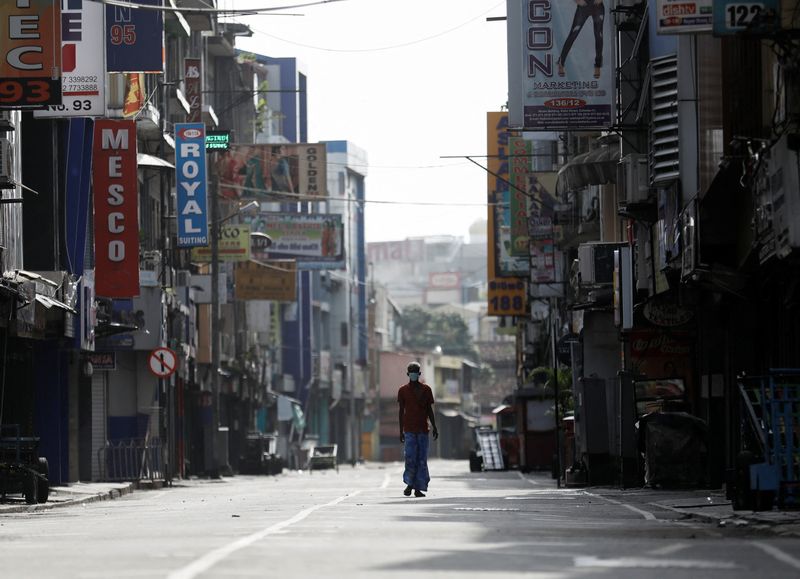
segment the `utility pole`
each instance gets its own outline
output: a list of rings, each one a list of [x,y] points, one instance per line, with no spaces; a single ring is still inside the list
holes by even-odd
[[[211,386],[212,390],[211,449],[211,465],[206,465],[212,476],[219,477],[220,465],[219,433],[220,423],[220,384],[219,379],[220,357],[219,276],[219,248],[220,214],[218,191],[219,177],[217,171],[217,152],[211,152],[211,175],[212,175],[210,192],[211,202],[211,323]]]

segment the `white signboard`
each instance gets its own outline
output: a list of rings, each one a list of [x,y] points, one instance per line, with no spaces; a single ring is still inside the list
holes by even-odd
[[[511,128],[535,131],[606,129],[615,123],[614,18],[610,11],[613,2],[598,2],[591,0],[580,3],[564,0],[557,2],[549,0],[507,0],[508,73],[509,83],[509,124]]]
[[[34,117],[41,118],[84,117],[101,117],[105,115],[105,28],[104,23],[105,5],[100,2],[85,0],[74,0],[69,2],[61,2],[62,26],[62,104],[49,106],[43,110],[34,111]]]
[[[657,0],[656,7],[656,25],[658,34],[668,34],[710,32],[713,26],[713,0]]]

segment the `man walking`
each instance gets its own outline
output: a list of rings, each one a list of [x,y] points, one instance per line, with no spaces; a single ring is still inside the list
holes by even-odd
[[[398,395],[400,435],[400,440],[404,445],[405,467],[403,479],[407,486],[404,491],[404,496],[410,496],[413,490],[415,497],[424,497],[423,491],[427,491],[427,486],[430,479],[427,463],[429,443],[428,430],[428,420],[430,420],[434,440],[438,439],[438,432],[432,407],[434,400],[431,388],[420,380],[421,368],[419,363],[411,362],[407,367],[409,382],[399,388]]]

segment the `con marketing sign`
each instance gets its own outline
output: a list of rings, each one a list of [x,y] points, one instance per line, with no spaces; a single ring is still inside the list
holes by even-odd
[[[207,188],[205,134],[205,126],[201,123],[180,123],[175,125],[176,143],[176,152],[175,156],[177,193],[177,221],[178,231],[177,246],[182,248],[201,247],[209,244],[207,205]]]
[[[95,252],[96,295],[113,298],[129,298],[139,295],[139,248],[136,121],[99,119],[94,124],[93,172]]]

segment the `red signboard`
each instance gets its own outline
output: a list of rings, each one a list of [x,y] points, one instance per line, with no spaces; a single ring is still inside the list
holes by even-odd
[[[94,215],[96,267],[96,294],[103,297],[126,298],[139,295],[139,258],[136,126],[135,121],[95,120],[94,131],[93,166]]]
[[[186,117],[186,123],[198,123],[202,122],[202,95],[201,60],[198,58],[184,58],[184,81],[186,92],[186,97],[190,106],[190,110]]]
[[[60,0],[41,0],[37,2],[2,2],[0,9],[0,91],[0,108],[61,104],[61,21]]]

